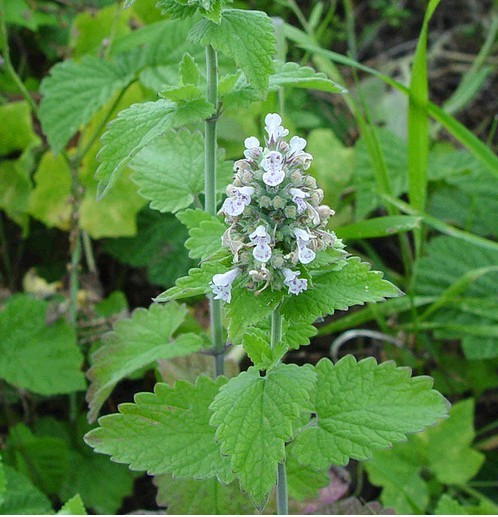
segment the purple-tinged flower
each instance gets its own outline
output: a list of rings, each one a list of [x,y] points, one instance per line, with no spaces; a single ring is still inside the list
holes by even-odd
[[[314,236],[310,233],[308,231],[296,228],[298,229],[294,229],[294,234],[296,238],[298,247],[298,257],[299,261],[303,264],[307,264],[314,260],[316,256],[315,252],[307,247],[310,241]]]
[[[304,200],[304,198],[309,196],[306,193],[300,189],[296,188],[291,188],[289,191],[292,197],[292,201],[296,204],[298,214],[302,214],[306,209],[307,208],[307,204]]]
[[[268,142],[276,142],[280,138],[288,135],[289,131],[282,126],[281,125],[282,121],[281,117],[277,114],[268,114],[265,118],[265,129],[268,134]]]
[[[282,163],[283,159],[282,154],[277,151],[269,151],[264,157],[261,162],[261,167],[265,172],[262,177],[265,184],[269,186],[275,186],[279,185],[283,181],[285,177],[285,173],[282,169]]]
[[[263,243],[258,243],[254,248],[253,250],[253,254],[254,258],[260,262],[265,263],[269,261],[271,257],[272,252],[271,247],[267,244]]]
[[[271,242],[271,238],[269,234],[268,234],[264,225],[259,225],[249,236],[249,238],[252,243],[261,244],[267,244]]]
[[[217,274],[213,276],[212,280],[209,285],[214,295],[214,300],[222,300],[230,304],[231,298],[231,290],[232,284],[235,279],[240,273],[240,269],[236,268],[222,274]]]
[[[307,288],[307,280],[305,279],[298,278],[299,274],[299,271],[293,271],[285,267],[282,271],[284,275],[284,283],[288,288],[288,293],[291,294],[297,295],[306,290]]]
[[[254,159],[261,155],[262,151],[259,140],[255,137],[250,137],[245,139],[244,144],[246,149],[244,153],[245,158],[250,159]]]
[[[246,187],[232,187],[233,195],[232,197],[227,197],[224,202],[220,210],[228,215],[233,216],[237,216],[243,213],[245,206],[249,205],[251,201],[251,197],[255,190],[253,187],[244,186]]]

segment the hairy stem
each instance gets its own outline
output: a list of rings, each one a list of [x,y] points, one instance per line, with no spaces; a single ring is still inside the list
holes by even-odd
[[[277,509],[277,515],[288,515],[288,504],[287,485],[285,463],[286,462],[278,463],[277,472],[277,483],[276,487]],[[271,339],[270,344],[272,349],[281,341],[282,335],[282,319],[278,307],[272,312],[271,321]]]
[[[217,142],[216,126],[217,120],[217,112],[212,117],[208,118],[205,122],[205,211],[212,215],[216,215],[216,164]],[[209,299],[210,311],[211,335],[211,342],[214,353],[214,372],[215,378],[224,374],[224,350],[222,320],[222,311],[221,300],[214,300],[211,295]],[[214,106],[217,111],[218,102],[218,74],[217,51],[209,44],[206,48],[206,65],[207,93],[206,100]]]

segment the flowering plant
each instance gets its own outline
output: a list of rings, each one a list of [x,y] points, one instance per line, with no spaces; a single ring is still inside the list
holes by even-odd
[[[323,199],[323,191],[317,187],[315,179],[306,173],[312,161],[312,155],[305,152],[306,140],[298,136],[293,136],[288,143],[285,139],[289,132],[281,124],[283,119],[277,114],[268,114],[265,119],[266,135],[263,148],[256,136],[245,139],[244,159],[238,160],[234,166],[235,173],[233,181],[227,188],[228,195],[220,210],[229,226],[223,236],[222,242],[231,252],[235,268],[223,274],[215,274],[210,284],[215,297],[230,303],[232,282],[241,274],[245,284],[257,294],[269,287],[273,290],[280,290],[285,286],[290,294],[297,295],[308,288],[308,283],[306,266],[316,258],[316,251],[332,246],[336,240],[335,233],[326,230],[328,218],[335,213],[328,206],[320,204]]]

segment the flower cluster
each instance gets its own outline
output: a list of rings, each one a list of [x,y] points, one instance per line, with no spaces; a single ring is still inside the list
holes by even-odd
[[[297,295],[308,288],[308,280],[300,275],[306,276],[306,265],[316,259],[316,252],[334,244],[335,235],[326,230],[328,218],[334,213],[328,206],[319,204],[323,201],[323,191],[317,187],[316,180],[305,172],[310,166],[313,157],[305,151],[306,140],[297,136],[291,137],[288,143],[285,139],[289,131],[281,126],[282,118],[277,114],[268,114],[265,119],[267,136],[262,146],[257,138],[251,136],[245,140],[244,158],[234,164],[234,182],[227,187],[227,196],[220,210],[229,226],[222,239],[222,244],[231,250],[235,267],[226,273],[214,275],[210,285],[215,298],[230,302],[232,282],[241,274],[246,280],[246,285],[258,292],[268,287],[275,290],[286,288],[289,294]]]

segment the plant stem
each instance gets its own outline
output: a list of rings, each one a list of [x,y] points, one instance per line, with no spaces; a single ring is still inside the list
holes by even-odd
[[[88,269],[90,273],[94,274],[97,273],[97,269],[95,260],[92,247],[91,239],[87,232],[83,230],[82,233],[82,238],[84,251]]]
[[[212,215],[216,215],[216,165],[217,143],[216,126],[218,114],[217,112],[218,104],[218,67],[216,50],[212,46],[208,45],[205,50],[206,58],[206,67],[207,91],[206,100],[214,106],[216,113],[205,121],[205,211]],[[209,299],[210,311],[211,335],[211,342],[214,353],[214,372],[215,378],[224,374],[224,350],[222,320],[222,309],[221,300],[214,300],[211,295]]]
[[[277,509],[277,515],[288,515],[288,504],[287,485],[285,464],[285,460],[277,465],[277,483],[276,487]],[[270,345],[272,349],[281,341],[282,335],[282,318],[278,308],[278,307],[272,312],[271,319],[271,338]]]

